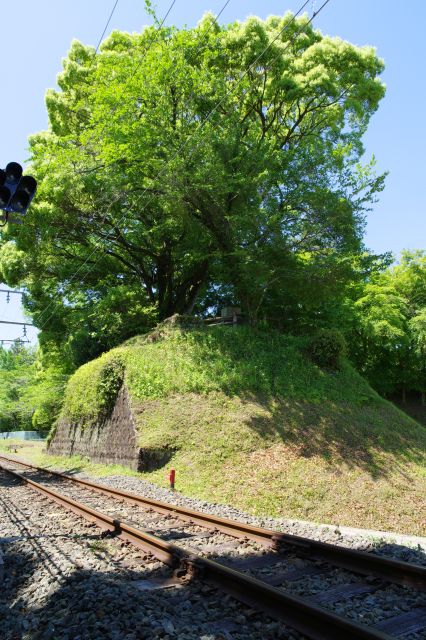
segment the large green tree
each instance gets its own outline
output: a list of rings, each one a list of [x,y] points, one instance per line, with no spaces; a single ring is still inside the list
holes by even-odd
[[[361,166],[362,136],[385,90],[379,78],[383,65],[371,47],[357,47],[313,29],[306,16],[296,19],[289,13],[282,17],[252,18],[221,27],[207,14],[195,29],[147,28],[138,34],[114,32],[102,45],[99,53],[74,41],[58,78],[59,89],[46,93],[50,129],[30,137],[31,168],[39,181],[39,191],[23,226],[5,232],[0,260],[4,280],[24,284],[29,292],[28,304],[37,325],[42,328],[41,341],[66,342],[79,361],[176,312],[189,313],[196,303],[201,311],[224,292],[256,321],[262,312],[277,317],[286,316],[286,308],[310,307],[335,297],[351,276],[352,257],[360,254],[365,213],[384,181],[374,175],[374,162]]]

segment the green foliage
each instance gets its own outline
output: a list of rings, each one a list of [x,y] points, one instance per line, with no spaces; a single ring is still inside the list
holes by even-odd
[[[406,252],[401,255],[400,263],[374,276],[360,289],[352,307],[352,327],[347,330],[350,356],[359,370],[380,393],[393,393],[399,390],[412,390],[426,392],[426,361],[425,356],[426,332],[425,328],[426,290],[426,255],[424,251]]]
[[[1,375],[0,396],[0,431],[26,430],[31,429],[31,420],[33,408],[27,399],[27,389],[35,380],[35,353],[17,344],[8,351],[0,346],[0,371]]]
[[[61,408],[63,397],[64,388],[68,377],[61,372],[51,367],[50,369],[38,371],[35,381],[33,386],[28,389],[27,394],[31,400],[34,407],[34,411],[32,415],[32,428],[43,433],[48,433],[59,413]]]
[[[345,399],[355,403],[374,400],[375,396],[349,366],[343,363],[341,370],[332,375],[312,364],[303,354],[306,340],[281,334],[272,330],[262,331],[243,326],[236,328],[224,327],[183,329],[163,326],[161,331],[133,340],[80,367],[70,379],[67,386],[61,417],[70,423],[91,426],[110,409],[123,378],[133,400],[138,402],[168,397],[175,394],[206,394],[222,392],[230,397],[259,395],[266,398],[286,397],[320,403],[325,396],[336,401],[341,399],[342,384],[346,386]]]
[[[334,329],[322,329],[308,342],[308,353],[314,362],[323,368],[335,370],[341,366],[343,356],[346,354],[346,342],[341,332]]]
[[[2,383],[0,387],[0,431],[28,430],[35,429],[42,432],[47,433],[51,427],[60,409],[67,376],[52,365],[45,369],[41,368],[40,350],[37,354],[33,348],[28,349],[21,345],[14,345],[11,349],[7,350],[0,348],[0,370]]]
[[[109,416],[113,408],[119,391],[123,383],[124,375],[124,366],[122,360],[117,357],[115,359],[111,359],[103,365],[100,371],[96,390],[97,402],[101,414],[105,417]]]
[[[79,368],[70,378],[67,385],[61,416],[66,416],[67,420],[85,427],[94,424],[97,420],[106,418],[110,414],[123,381],[124,371],[123,349],[115,349],[88,363]]]
[[[426,306],[415,311],[415,315],[410,319],[409,324],[410,332],[412,336],[413,344],[413,350],[416,357],[426,359]]]
[[[30,138],[31,170],[38,180],[38,193],[22,227],[7,228],[2,236],[1,270],[8,283],[21,282],[29,292],[27,305],[41,331],[41,344],[57,344],[73,368],[134,335],[145,332],[172,313],[191,313],[195,304],[202,314],[225,293],[242,306],[253,324],[266,315],[278,326],[281,318],[288,318],[286,331],[299,326],[300,309],[305,318],[339,296],[353,274],[352,259],[360,254],[365,212],[383,186],[383,176],[374,176],[374,162],[361,166],[362,136],[385,91],[379,78],[384,66],[371,47],[357,47],[313,29],[305,16],[296,19],[289,13],[264,20],[253,18],[220,27],[208,13],[195,28],[146,27],[139,35],[114,31],[95,55],[94,49],[74,40],[58,79],[59,90],[49,90],[46,97],[50,128]]]
[[[13,241],[0,242],[0,281],[7,282],[12,287],[20,283],[24,278],[26,274],[25,256],[24,252],[19,250]]]

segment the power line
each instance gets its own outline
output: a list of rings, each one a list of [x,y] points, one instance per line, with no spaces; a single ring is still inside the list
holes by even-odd
[[[0,320],[0,324],[18,325],[20,326],[29,327],[33,327],[36,325],[30,324],[32,323],[26,322],[10,321]]]
[[[111,20],[118,4],[119,0],[116,0],[108,19],[104,29],[99,39],[97,46],[96,46],[94,59],[96,55],[97,54],[103,38],[105,34]]]

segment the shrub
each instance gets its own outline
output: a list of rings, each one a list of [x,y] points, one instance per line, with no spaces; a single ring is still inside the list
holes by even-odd
[[[335,329],[321,329],[316,335],[312,337],[308,345],[308,352],[311,359],[320,367],[328,369],[340,369],[341,358],[345,355],[346,349],[346,343],[344,337],[341,332]]]
[[[108,417],[112,411],[119,391],[123,383],[124,375],[124,365],[121,359],[117,357],[105,363],[100,371],[97,387],[97,402],[100,413],[104,417]]]

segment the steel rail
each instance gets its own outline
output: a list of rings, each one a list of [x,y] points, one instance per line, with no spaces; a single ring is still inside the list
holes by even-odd
[[[0,469],[23,481],[36,491],[48,497],[66,508],[95,523],[102,529],[113,533],[117,536],[152,554],[160,560],[174,567],[179,567],[176,573],[182,577],[204,580],[229,593],[241,601],[259,609],[306,635],[313,640],[393,640],[392,636],[364,625],[353,622],[310,603],[300,597],[289,595],[279,589],[217,562],[191,554],[186,550],[91,508],[32,480],[0,464]]]
[[[71,476],[68,474],[33,465],[15,458],[0,454],[0,458],[20,465],[70,481],[106,495],[126,500],[134,504],[155,510],[166,515],[171,513],[186,521],[226,533],[235,537],[248,538],[256,541],[268,547],[275,547],[277,543],[273,536],[282,535],[277,532],[210,514],[152,499],[136,494]]]
[[[77,501],[32,480],[7,467],[0,464],[0,469],[10,474],[16,478],[27,483],[30,487],[43,495],[47,496],[56,502],[88,520],[97,524],[103,531],[111,533],[134,544],[146,552],[152,553],[159,559],[167,564],[174,566],[179,563],[180,555],[184,555],[179,548],[148,533],[141,531],[114,518],[96,510],[83,503]]]
[[[208,528],[226,533],[234,537],[245,538],[259,542],[264,545],[278,550],[290,547],[295,549],[298,554],[312,559],[325,560],[334,565],[344,568],[362,575],[373,575],[394,583],[414,588],[426,592],[426,568],[422,566],[332,544],[316,541],[312,539],[263,528],[178,506],[159,501],[82,479],[76,478],[66,474],[40,467],[0,454],[0,458],[42,472],[70,481],[106,495],[116,497],[144,507],[151,508],[161,513],[177,515],[181,519]]]

